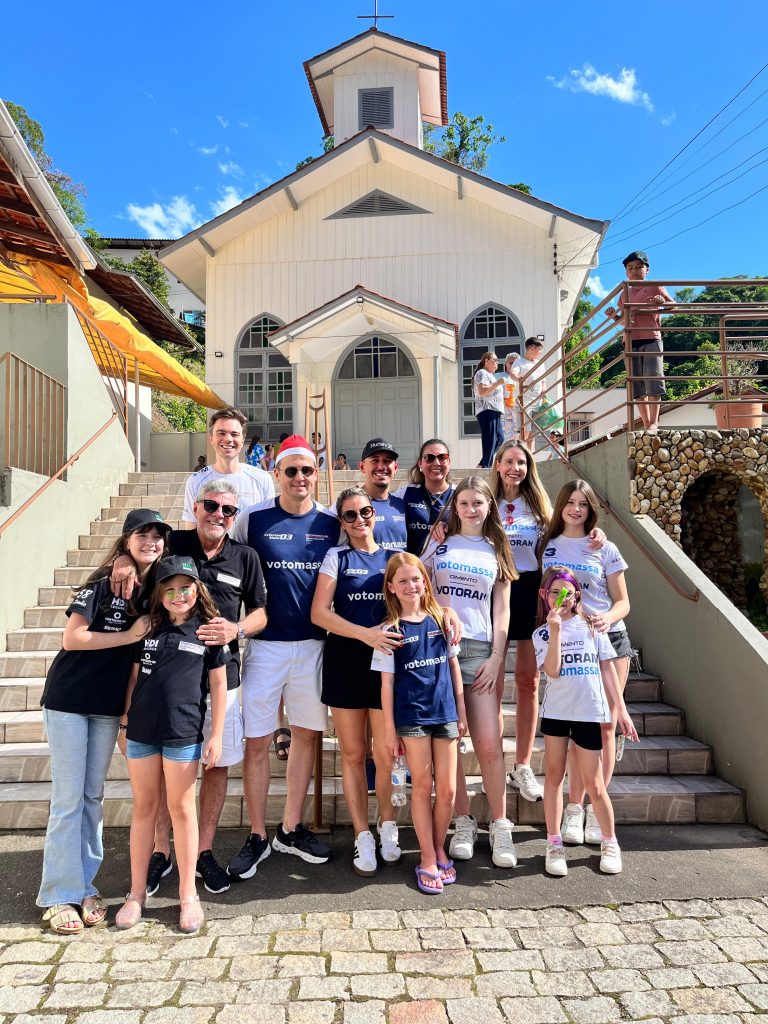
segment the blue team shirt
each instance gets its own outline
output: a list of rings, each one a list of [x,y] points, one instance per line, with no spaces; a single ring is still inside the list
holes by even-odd
[[[337,580],[333,601],[334,611],[345,620],[366,628],[379,625],[386,617],[386,608],[383,596],[383,583],[387,560],[396,552],[379,548],[376,552],[370,553],[345,546],[332,548],[326,555],[319,571]]]
[[[374,530],[374,539],[382,547],[390,551],[405,551],[407,542],[405,501],[401,498],[393,495],[386,499],[376,499],[370,498],[371,504],[375,511],[376,516]]]
[[[290,641],[325,638],[325,631],[312,624],[310,614],[319,569],[326,554],[338,542],[339,528],[337,517],[318,505],[304,515],[292,515],[283,510],[277,497],[273,503],[251,511],[247,519],[247,542],[259,554],[267,590],[267,627],[258,637],[263,640]]]
[[[417,555],[421,554],[428,536],[428,531],[440,518],[453,494],[454,486],[449,486],[441,495],[433,495],[422,485],[408,485],[398,491],[396,496],[404,502],[407,537],[407,551]]]
[[[375,671],[394,673],[394,716],[396,729],[404,726],[444,724],[458,720],[449,662],[449,657],[457,651],[449,649],[445,635],[432,617],[428,616],[419,624],[400,618],[398,627],[404,638],[401,648],[388,655],[376,650],[370,667]]]

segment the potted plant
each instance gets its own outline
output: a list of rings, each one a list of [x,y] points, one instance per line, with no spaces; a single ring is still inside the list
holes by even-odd
[[[768,393],[763,392],[756,377],[759,371],[758,360],[743,356],[745,352],[762,350],[758,344],[751,343],[733,352],[738,353],[728,359],[726,364],[728,380],[728,400],[722,392],[709,403],[709,407],[714,409],[718,429],[728,428],[732,429],[741,428],[757,429],[761,427],[763,402],[768,401]]]

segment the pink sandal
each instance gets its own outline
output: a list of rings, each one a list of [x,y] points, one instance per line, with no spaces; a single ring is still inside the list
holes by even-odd
[[[183,934],[193,934],[199,931],[205,921],[204,913],[200,904],[200,898],[197,894],[193,896],[185,899],[180,899],[180,906],[179,929]],[[193,915],[191,910],[184,910],[188,907],[193,907],[196,905],[198,913]],[[185,914],[187,915],[186,921]]]
[[[115,924],[118,929],[125,930],[132,928],[141,921],[143,909],[145,908],[147,897],[146,892],[139,894],[129,893],[126,895],[124,903],[117,913],[115,920]]]

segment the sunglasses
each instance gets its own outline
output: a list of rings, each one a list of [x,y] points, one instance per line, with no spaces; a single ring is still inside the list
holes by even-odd
[[[228,504],[220,503],[210,499],[204,499],[202,503],[204,510],[209,514],[217,512],[220,508],[225,517],[233,517],[237,515],[239,511],[239,507]]]
[[[163,591],[163,597],[174,599],[177,595],[185,599],[191,597],[196,590],[195,585],[188,585],[182,587],[177,590],[176,588],[169,588]]]
[[[304,466],[298,467],[286,467],[283,471],[286,477],[292,479],[300,473],[307,478],[311,476],[315,473],[315,466]]]
[[[346,523],[351,524],[357,521],[358,516],[365,522],[367,522],[373,518],[375,513],[373,507],[369,505],[357,510],[348,510],[342,513],[340,518]]]
[[[554,600],[558,598],[560,594],[562,588],[555,589],[550,589],[547,593],[550,598]],[[578,592],[570,592],[566,594],[562,602],[571,601],[578,599]]]
[[[422,456],[423,460],[429,464],[430,464],[436,461],[442,464],[448,462],[451,456],[447,453],[441,453],[437,454],[431,453],[427,453]]]

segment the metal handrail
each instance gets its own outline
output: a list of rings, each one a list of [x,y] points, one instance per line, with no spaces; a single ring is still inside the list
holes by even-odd
[[[63,383],[9,350],[0,357],[0,369],[5,365],[4,384],[4,405],[3,426],[4,430],[3,465],[42,474],[49,474],[64,455],[66,387]]]
[[[0,540],[5,531],[47,490],[49,486],[77,461],[84,451],[106,431],[118,417],[117,413],[113,412],[108,421],[101,427],[62,465],[58,471],[54,474],[2,524],[0,524]]]

